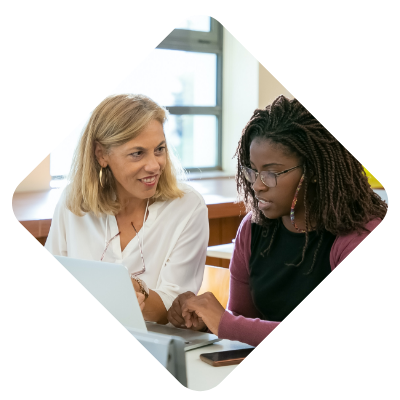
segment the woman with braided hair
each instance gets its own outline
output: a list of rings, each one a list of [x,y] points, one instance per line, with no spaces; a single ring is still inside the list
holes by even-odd
[[[237,189],[248,211],[239,228],[230,267],[231,276],[229,303],[226,311],[210,292],[196,297],[193,293],[184,293],[175,300],[167,315],[171,323],[196,330],[209,330],[221,338],[240,341],[256,346],[381,222],[387,212],[387,205],[371,188],[362,166],[296,99],[290,100],[280,95],[274,102],[263,110],[257,109],[243,131],[236,153],[238,161],[237,178]]]

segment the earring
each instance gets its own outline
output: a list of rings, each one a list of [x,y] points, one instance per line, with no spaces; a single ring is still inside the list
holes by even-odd
[[[101,167],[99,174],[99,181],[102,188],[104,188],[102,181],[102,172],[103,168]]]
[[[297,198],[304,179],[304,173],[303,173],[295,193],[294,199],[293,199],[290,213],[290,217],[292,225],[294,226],[297,231],[301,233],[305,233],[305,230],[299,229],[296,224],[294,218],[294,209],[297,202]]]
[[[314,183],[318,182],[317,181],[317,178],[315,178],[311,181]]]

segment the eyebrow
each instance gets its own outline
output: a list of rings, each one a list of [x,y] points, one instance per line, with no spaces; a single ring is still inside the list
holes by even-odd
[[[268,163],[270,164],[265,164],[261,167],[264,168],[266,168],[272,166],[278,166],[276,165],[280,166],[285,164],[275,163]],[[251,165],[255,165],[254,164],[251,160],[250,163]]]
[[[146,150],[146,148],[139,146],[135,146],[137,147],[133,147],[127,150],[128,151],[136,150],[140,150],[141,151]],[[162,142],[158,144],[155,148],[157,148],[166,143],[166,142],[164,139]]]

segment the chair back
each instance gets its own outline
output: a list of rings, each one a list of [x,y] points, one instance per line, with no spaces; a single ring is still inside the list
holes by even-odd
[[[198,293],[198,295],[202,294],[206,292],[212,292],[225,309],[228,301],[229,293],[229,289],[230,273],[229,269],[220,267],[210,266],[206,265],[205,268],[203,280],[202,285]]]

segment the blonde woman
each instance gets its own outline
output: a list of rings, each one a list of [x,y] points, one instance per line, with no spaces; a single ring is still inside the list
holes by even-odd
[[[143,95],[115,95],[105,99],[93,112],[76,150],[70,176],[70,183],[65,190],[56,208],[48,238],[45,246],[52,254],[82,259],[96,260],[124,264],[130,273],[145,319],[161,323],[167,323],[167,312],[176,296],[187,291],[198,292],[202,282],[209,234],[207,208],[201,195],[188,185],[177,182],[177,168],[172,164],[163,129],[167,111]]]

